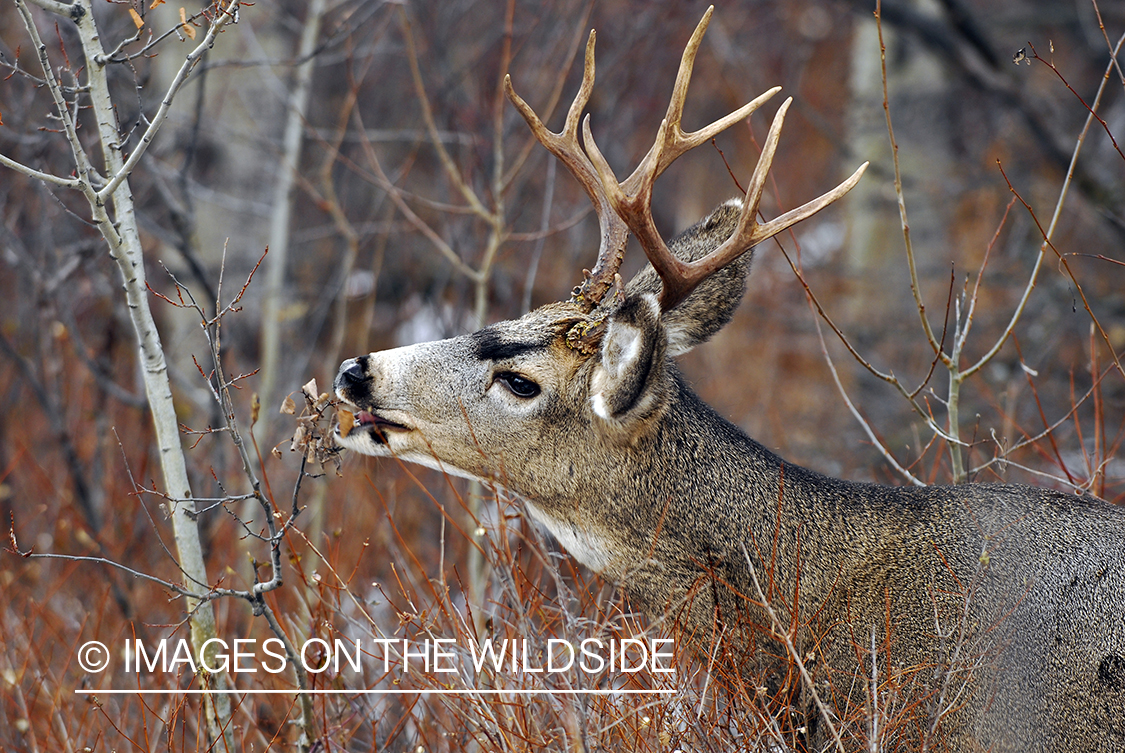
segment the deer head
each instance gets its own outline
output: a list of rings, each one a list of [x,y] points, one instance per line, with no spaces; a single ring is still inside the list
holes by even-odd
[[[594,142],[588,116],[577,128],[594,83],[594,32],[588,39],[582,84],[559,133],[550,132],[505,79],[507,94],[540,142],[566,165],[594,203],[602,233],[597,262],[568,301],[546,305],[516,320],[502,322],[461,337],[365,355],[343,362],[335,383],[340,399],[356,407],[356,426],[338,441],[342,446],[368,455],[393,456],[461,475],[498,481],[526,497],[533,511],[566,544],[566,526],[585,531],[603,529],[607,523],[575,500],[601,500],[616,481],[625,482],[623,453],[637,460],[668,428],[670,415],[684,398],[672,358],[707,340],[729,320],[741,297],[753,247],[837,200],[857,183],[867,164],[830,192],[768,222],[758,222],[759,203],[790,99],[778,109],[745,197],[728,202],[667,244],[655,228],[651,211],[652,188],[657,177],[679,156],[747,117],[780,89],[774,88],[724,118],[689,134],[680,125],[694,60],[712,12],[709,8],[685,48],[668,109],[652,147],[629,178],[619,182]],[[625,286],[618,273],[629,233],[638,239],[651,265]],[[585,563],[602,570],[609,566],[600,555],[586,551]]]

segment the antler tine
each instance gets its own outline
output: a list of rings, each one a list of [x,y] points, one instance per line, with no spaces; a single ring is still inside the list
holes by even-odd
[[[606,196],[637,239],[653,267],[663,282],[663,292],[661,298],[661,308],[668,311],[673,305],[665,305],[664,300],[670,290],[677,289],[687,270],[686,264],[672,254],[656,227],[651,211],[651,197],[656,171],[635,172],[634,177],[639,173],[633,193],[626,193],[591,136],[588,116],[583,122],[583,135],[590,159],[601,180]],[[644,160],[655,166],[659,156],[658,151],[654,160]],[[661,132],[666,127],[662,123]]]
[[[696,56],[715,7],[710,5],[685,47],[666,114],[652,147],[633,173],[621,184],[627,193],[632,193],[645,178],[645,173],[652,171],[653,180],[680,156],[733,125],[747,118],[780,90],[780,86],[774,87],[732,113],[692,133],[685,132],[682,128],[682,116]]]
[[[675,264],[668,278],[657,268],[664,284],[660,302],[663,310],[669,310],[678,304],[702,281],[754,246],[818,212],[843,196],[858,183],[869,163],[865,162],[847,179],[827,193],[764,224],[759,224],[756,218],[767,175],[772,165],[785,115],[793,98],[788,98],[776,113],[761,154],[747,190],[738,224],[732,236],[708,255],[694,262],[686,263],[672,257]]]
[[[609,200],[594,168],[578,140],[579,121],[593,89],[595,74],[595,48],[596,34],[592,29],[587,42],[582,83],[568,111],[562,130],[558,133],[550,132],[528,104],[514,91],[510,75],[505,76],[505,88],[507,96],[528,124],[535,138],[559,159],[584,188],[595,208],[601,231],[599,254],[592,273],[588,273],[582,284],[574,290],[572,300],[591,309],[600,303],[606,292],[612,285],[623,260],[628,234],[628,228]]]

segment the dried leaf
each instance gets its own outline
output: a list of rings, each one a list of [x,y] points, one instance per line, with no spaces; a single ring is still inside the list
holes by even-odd
[[[342,448],[335,441],[335,430],[342,421],[348,427],[342,430],[345,434],[353,429],[356,424],[354,415],[349,412],[346,418],[339,415],[339,411],[329,411],[338,405],[330,392],[318,393],[316,379],[311,379],[300,388],[305,401],[298,415],[298,408],[291,394],[283,402],[279,412],[295,416],[295,425],[290,447],[291,451],[300,452],[307,463],[319,463],[323,471],[327,469],[327,464],[331,462],[337,475],[341,475],[339,456]]]
[[[280,459],[282,458],[282,454],[278,447],[275,446],[271,451],[271,453],[275,458]]]
[[[312,378],[309,382],[302,386],[302,391],[306,396],[310,402],[315,402],[319,393],[317,386],[316,379]]]
[[[152,1],[149,7],[150,11],[160,5],[164,4],[165,0],[152,0]]]
[[[298,426],[294,434],[290,450],[295,451],[299,448],[303,448],[306,436],[307,436],[307,430],[304,425],[298,425]]]
[[[337,411],[339,424],[339,432],[341,437],[347,437],[350,433],[355,424],[355,418],[353,413],[347,410],[341,409]]]
[[[136,27],[136,28],[140,29],[144,27],[144,21],[137,11],[133,8],[129,8],[128,11]]]
[[[181,29],[185,35],[194,40],[196,37],[195,29],[187,21],[186,10],[182,5],[179,9],[179,13],[181,22]]]
[[[251,425],[255,424],[258,420],[260,412],[261,403],[259,394],[255,393],[252,395],[251,406]]]

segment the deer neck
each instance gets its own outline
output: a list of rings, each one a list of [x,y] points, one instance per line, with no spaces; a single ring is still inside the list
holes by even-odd
[[[784,500],[787,484],[804,484],[810,473],[788,464],[721,417],[695,395],[673,367],[670,376],[674,384],[667,409],[648,433],[625,446],[617,445],[592,454],[580,469],[569,461],[561,462],[560,474],[573,480],[554,495],[526,495],[530,512],[579,562],[608,577],[623,578],[643,560],[657,558],[656,564],[740,555],[743,547],[752,552],[758,540],[771,537],[777,520],[779,499]]]

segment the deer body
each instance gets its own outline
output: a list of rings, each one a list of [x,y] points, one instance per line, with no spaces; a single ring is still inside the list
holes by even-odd
[[[739,262],[723,276],[711,277],[670,315],[659,316],[651,268],[629,285],[596,353],[586,357],[565,345],[565,333],[585,315],[570,303],[553,304],[466,336],[361,356],[343,363],[336,385],[340,398],[362,410],[359,426],[339,442],[354,451],[412,460],[453,473],[498,482],[522,495],[534,517],[583,564],[622,585],[636,603],[673,624],[702,647],[722,630],[739,663],[779,678],[787,651],[771,636],[770,621],[759,605],[751,565],[770,603],[796,625],[798,650],[814,652],[813,675],[827,684],[822,695],[846,694],[870,675],[870,642],[874,633],[881,673],[898,670],[942,715],[942,737],[953,751],[1125,751],[1125,512],[1098,499],[1036,488],[1001,484],[902,488],[840,481],[785,462],[716,414],[687,387],[668,352],[670,341],[689,348],[723,324],[738,301],[748,263]],[[729,233],[737,207],[728,204],[671,246],[679,255],[697,257]]]
[[[500,484],[524,497],[531,515],[582,563],[620,584],[638,605],[673,624],[694,646],[727,655],[746,678],[763,678],[773,693],[792,679],[792,661],[802,660],[828,708],[852,711],[851,727],[868,702],[874,660],[879,683],[890,678],[913,715],[896,735],[907,748],[923,739],[931,750],[1107,753],[1125,751],[1125,511],[1091,497],[1012,485],[903,488],[840,481],[787,463],[716,414],[693,393],[675,368],[674,357],[707,340],[729,320],[743,293],[751,246],[837,199],[857,180],[863,168],[830,194],[761,226],[756,222],[758,203],[786,106],[779,111],[744,200],[728,202],[665,246],[646,211],[653,179],[679,154],[733,121],[730,117],[690,135],[678,128],[683,95],[709,10],[685,52],[669,112],[654,146],[632,177],[618,185],[584,125],[584,147],[578,143],[578,120],[593,81],[593,34],[588,47],[583,85],[560,134],[550,133],[509,87],[509,95],[541,141],[567,164],[598,206],[603,242],[597,267],[569,302],[555,303],[465,336],[365,355],[343,362],[336,380],[337,396],[354,408],[356,424],[339,443],[363,454],[393,457]],[[628,232],[638,237],[652,264],[625,287],[616,273]],[[813,709],[808,714],[808,749],[823,749],[827,721]]]

